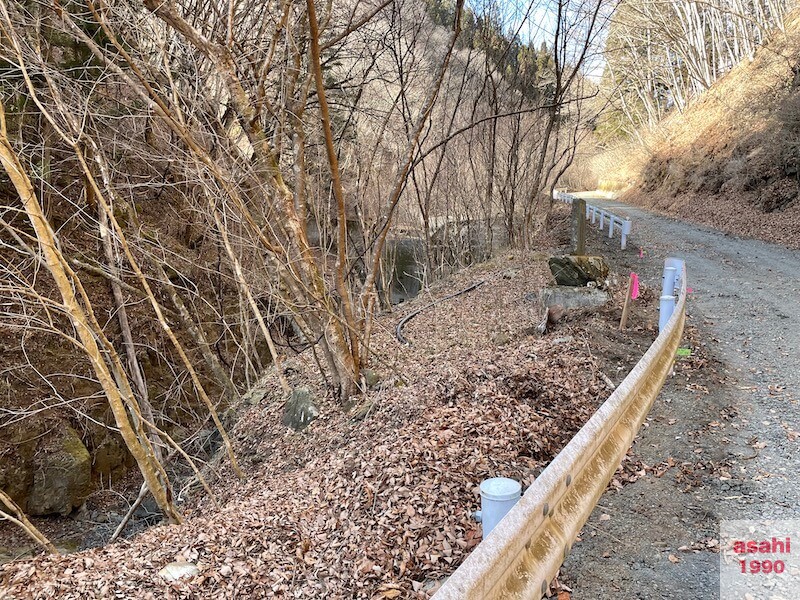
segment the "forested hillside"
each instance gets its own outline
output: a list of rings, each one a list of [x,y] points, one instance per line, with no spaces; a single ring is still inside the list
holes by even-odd
[[[596,51],[608,12],[603,2],[560,2],[522,7],[525,17],[512,16],[503,6],[411,1],[316,3],[123,0],[56,4],[0,0],[0,255],[1,275],[0,492],[3,514],[52,551],[25,515],[70,515],[94,493],[111,489],[134,508],[149,494],[167,522],[182,522],[175,482],[200,482],[210,495],[214,476],[203,464],[221,451],[235,477],[245,476],[226,430],[235,425],[244,394],[267,374],[275,375],[267,396],[278,403],[276,424],[299,402],[301,414],[316,416],[323,401],[339,410],[356,402],[387,357],[373,348],[377,316],[452,271],[488,259],[507,246],[534,250],[546,229],[554,184],[573,159],[576,139],[584,132],[585,62]],[[547,21],[536,39],[520,33],[535,13]],[[302,381],[319,386],[321,398],[310,396]]]
[[[623,191],[624,199],[734,232],[800,247],[800,15],[789,0],[329,0],[68,0],[0,0],[0,598],[217,597],[428,598],[478,545],[483,528],[474,517],[482,481],[504,475],[530,486],[612,392],[657,336],[661,258],[611,247],[617,215],[602,238],[583,228],[581,204],[552,203],[556,187]],[[540,523],[556,513],[549,495],[534,511]],[[692,369],[706,363],[706,354],[681,347]],[[567,556],[576,531],[548,551]],[[605,256],[555,256],[587,249]]]
[[[800,14],[789,4],[758,1],[745,8],[733,3],[654,4],[630,1],[621,6],[614,19],[621,19],[609,32],[608,67],[603,85],[611,110],[599,121],[594,140],[600,144],[588,150],[595,182],[614,190],[629,190],[623,198],[739,235],[757,237],[795,247],[800,243],[800,78]],[[619,37],[623,41],[621,53],[611,42]],[[695,11],[687,21],[688,7]]]

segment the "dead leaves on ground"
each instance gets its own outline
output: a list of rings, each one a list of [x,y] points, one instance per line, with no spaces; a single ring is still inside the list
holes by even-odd
[[[397,356],[397,369],[410,386],[386,385],[369,393],[370,411],[356,422],[329,400],[321,415],[303,434],[287,431],[279,422],[280,401],[267,397],[244,413],[232,433],[243,462],[249,465],[248,479],[239,483],[222,468],[216,487],[224,508],[214,513],[201,498],[193,500],[184,525],[152,528],[132,541],[59,558],[41,557],[0,567],[0,583],[14,593],[37,591],[43,597],[101,598],[112,597],[199,598],[246,597],[391,599],[428,597],[481,540],[480,526],[470,516],[479,506],[478,484],[487,477],[506,476],[521,480],[526,487],[609,395],[598,371],[596,360],[583,340],[591,337],[584,324],[560,324],[561,343],[522,334],[533,323],[535,310],[523,298],[543,280],[540,266],[520,262],[520,274],[510,279],[499,276],[510,264],[499,264],[491,283],[447,305],[421,314],[413,323],[415,347],[397,347],[388,322],[375,337],[383,356]],[[184,560],[198,565],[200,576],[168,585],[156,575],[166,563]],[[511,342],[499,350],[491,342],[493,331],[509,331]],[[314,385],[293,371],[294,385]],[[570,597],[561,590],[559,600]]]

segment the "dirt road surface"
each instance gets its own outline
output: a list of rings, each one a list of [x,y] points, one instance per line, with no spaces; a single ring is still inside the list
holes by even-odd
[[[572,600],[719,599],[719,555],[716,551],[721,519],[799,518],[800,406],[800,253],[759,241],[739,239],[612,201],[598,202],[613,211],[630,215],[634,228],[626,251],[619,251],[619,240],[592,233],[586,251],[607,254],[618,272],[636,271],[644,281],[659,282],[664,257],[673,256],[686,259],[689,288],[687,332],[682,346],[691,347],[698,366],[693,369],[680,369],[667,381],[632,449],[632,458],[643,463],[641,477],[618,490],[606,492],[581,533],[581,539],[562,568],[562,581],[572,588]]]

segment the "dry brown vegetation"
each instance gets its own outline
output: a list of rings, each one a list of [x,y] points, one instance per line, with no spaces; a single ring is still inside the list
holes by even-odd
[[[0,487],[24,512],[65,516],[82,506],[90,491],[113,486],[135,464],[164,516],[179,524],[173,481],[196,476],[217,447],[201,448],[199,432],[208,429],[226,450],[235,475],[242,476],[226,434],[241,395],[273,365],[283,400],[293,392],[281,362],[302,354],[302,369],[321,378],[317,397],[346,403],[366,389],[365,370],[387,362],[371,345],[377,315],[388,309],[394,267],[390,245],[399,240],[415,245],[418,284],[428,284],[450,271],[491,256],[499,246],[532,244],[546,225],[553,183],[571,159],[582,116],[582,66],[603,19],[602,0],[541,3],[556,16],[548,46],[542,49],[521,41],[491,2],[478,14],[459,0],[451,4],[410,0],[327,3],[182,0],[94,0],[48,5],[0,0],[0,61],[3,125],[0,135],[0,335],[4,377],[0,382]],[[74,480],[58,482],[60,473],[79,473]],[[124,488],[125,503],[136,491]]]
[[[800,14],[796,10],[787,20],[785,32],[775,31],[768,42],[757,50],[752,61],[745,61],[716,83],[684,112],[674,112],[653,132],[645,137],[644,144],[626,144],[598,154],[593,160],[594,174],[601,186],[611,189],[629,187],[623,199],[690,220],[712,226],[732,234],[762,239],[800,248],[800,52]]]
[[[261,382],[232,433],[236,451],[250,476],[239,483],[221,460],[213,487],[223,508],[213,511],[197,489],[182,509],[187,519],[183,525],[156,527],[128,542],[60,557],[41,557],[0,567],[0,583],[11,597],[103,598],[112,596],[166,598],[246,597],[361,598],[427,597],[479,541],[480,529],[469,514],[480,506],[476,488],[483,478],[504,475],[529,483],[610,393],[606,377],[617,383],[655,337],[652,293],[634,311],[629,332],[618,331],[622,286],[616,287],[616,303],[597,313],[571,313],[542,339],[535,331],[542,309],[527,298],[550,279],[544,255],[514,252],[460,273],[406,306],[406,312],[481,280],[484,286],[422,313],[405,328],[412,345],[403,347],[394,337],[394,326],[403,312],[378,318],[374,345],[395,367],[378,366],[383,379],[345,414],[335,409],[335,399],[324,407],[323,415],[301,434],[286,429],[274,418],[282,403],[274,374]],[[202,573],[194,579],[169,585],[156,574],[165,564],[178,559],[198,563]],[[291,385],[319,385],[306,377],[298,356],[284,364]],[[563,208],[559,230],[563,236],[568,214]]]

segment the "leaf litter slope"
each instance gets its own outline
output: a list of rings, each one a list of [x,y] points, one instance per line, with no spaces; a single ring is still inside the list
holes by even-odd
[[[330,400],[322,401],[322,416],[303,433],[290,432],[279,423],[282,402],[277,391],[253,395],[233,430],[237,449],[249,477],[240,483],[220,463],[214,487],[223,509],[217,511],[200,495],[187,500],[185,525],[156,527],[126,542],[60,557],[43,556],[0,566],[0,598],[105,598],[109,597],[186,598],[244,597],[362,598],[427,597],[463,560],[480,539],[480,529],[470,516],[479,506],[478,483],[489,476],[516,477],[526,487],[610,393],[602,369],[614,368],[595,357],[598,342],[613,331],[618,309],[569,318],[544,338],[532,335],[541,312],[526,296],[548,280],[545,260],[509,255],[462,272],[409,305],[408,310],[485,278],[487,285],[422,313],[406,329],[414,344],[404,348],[391,336],[400,312],[383,317],[375,337],[376,350],[395,366],[395,373],[382,365],[384,380],[366,396],[365,403],[345,413]],[[653,337],[647,328],[639,328],[635,346],[615,335],[617,366],[624,374]],[[158,576],[158,570],[173,560],[193,561],[201,569],[198,576],[169,585]],[[300,364],[285,365],[293,385],[315,385],[302,378]],[[280,389],[268,376],[262,389]]]

